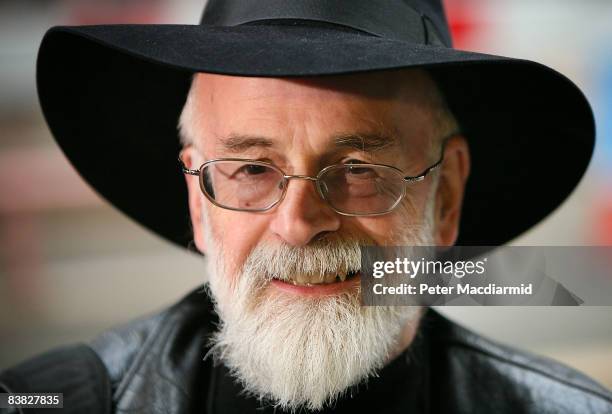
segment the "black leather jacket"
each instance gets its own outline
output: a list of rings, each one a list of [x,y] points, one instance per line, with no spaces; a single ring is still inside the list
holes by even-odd
[[[242,394],[240,385],[234,382],[223,365],[214,365],[210,358],[205,359],[207,339],[216,321],[209,298],[200,290],[192,293],[175,305],[154,316],[135,321],[121,328],[106,332],[87,346],[65,348],[24,363],[0,375],[0,386],[14,392],[64,390],[65,412],[150,414],[165,413],[282,413]],[[351,389],[328,412],[439,413],[612,413],[612,396],[609,391],[583,375],[552,361],[534,356],[494,343],[459,326],[430,309],[424,317],[417,337],[409,349],[384,368],[379,376]]]

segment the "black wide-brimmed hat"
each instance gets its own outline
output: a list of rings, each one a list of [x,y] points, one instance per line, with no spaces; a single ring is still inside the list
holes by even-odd
[[[594,145],[595,128],[591,108],[580,90],[562,74],[535,62],[453,49],[444,11],[439,0],[209,0],[199,25],[112,25],[51,28],[42,40],[37,63],[37,80],[41,106],[52,133],[71,162],[90,185],[127,215],[169,240],[187,247],[191,240],[185,180],[176,162],[180,147],[176,125],[194,72],[204,72],[243,76],[274,77],[322,76],[419,67],[428,69],[437,80],[469,143],[472,165],[463,207],[458,245],[501,245],[535,225],[563,202],[577,185],[589,163]]]

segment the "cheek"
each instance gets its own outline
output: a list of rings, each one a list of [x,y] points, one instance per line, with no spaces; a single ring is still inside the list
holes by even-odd
[[[359,217],[355,218],[355,227],[359,228],[359,233],[363,234],[377,245],[383,246],[386,245],[392,245],[396,235],[401,229],[406,227],[406,219],[395,213],[392,213],[387,215],[378,217]]]
[[[372,217],[354,217],[354,227],[358,228],[358,231],[369,237],[378,245],[392,245],[397,243],[397,240],[403,240],[407,233],[414,226],[423,224],[425,210],[427,201],[427,189],[423,188],[418,190],[408,190],[406,196],[400,205],[390,213],[385,215]]]
[[[226,275],[234,279],[250,253],[254,247],[258,245],[263,239],[265,235],[269,220],[266,215],[236,212],[221,209],[214,207],[210,213],[210,222],[213,240],[218,246],[223,248],[224,263],[226,271]]]

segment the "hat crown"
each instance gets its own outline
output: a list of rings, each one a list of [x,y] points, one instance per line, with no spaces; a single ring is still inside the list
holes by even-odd
[[[246,24],[280,24],[287,21],[301,21],[305,24],[320,23],[336,25],[366,33],[375,36],[417,43],[451,47],[452,45],[450,33],[441,0],[387,0],[383,1],[365,0],[234,0],[208,0],[200,23],[204,25],[221,26],[234,26]]]

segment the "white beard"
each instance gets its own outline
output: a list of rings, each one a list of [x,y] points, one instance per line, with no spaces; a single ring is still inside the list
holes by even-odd
[[[352,269],[360,265],[359,241],[353,238],[340,238],[336,235],[303,247],[294,247],[287,245],[257,245],[250,254],[238,275],[228,275],[224,270],[224,249],[213,239],[209,226],[205,225],[208,246],[213,248],[208,253],[209,285],[221,323],[213,339],[210,353],[227,366],[234,377],[240,381],[247,394],[289,410],[296,410],[303,407],[313,410],[319,410],[332,403],[350,387],[377,373],[398,349],[400,336],[408,324],[418,324],[420,309],[415,307],[361,307],[358,291],[348,291],[340,295],[310,298],[278,292],[269,286],[269,279],[300,273],[321,273],[342,269]],[[413,228],[401,241],[405,245],[432,245],[431,220],[426,217],[424,224]]]

